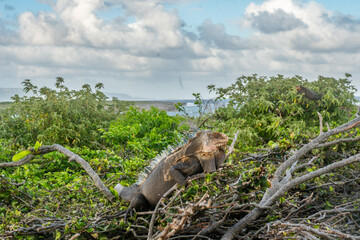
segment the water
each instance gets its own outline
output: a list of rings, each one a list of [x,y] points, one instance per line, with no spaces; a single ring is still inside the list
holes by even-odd
[[[225,106],[228,104],[228,100],[215,101],[213,100],[204,100],[203,103],[202,108],[204,109],[200,110],[205,113],[214,113],[216,109],[220,107]],[[198,105],[195,104],[195,100],[184,100],[183,104],[184,109],[188,116],[194,117],[198,117],[200,114]],[[187,115],[183,112],[168,111],[167,113],[169,116],[182,115]]]
[[[183,105],[185,111],[189,116],[194,117],[199,116],[199,108],[193,103],[195,102],[188,102]],[[181,115],[187,115],[183,112],[173,111],[169,111],[166,113],[170,116]]]

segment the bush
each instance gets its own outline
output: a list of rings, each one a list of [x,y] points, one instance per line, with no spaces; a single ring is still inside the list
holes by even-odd
[[[64,81],[62,78],[58,77],[56,81],[56,90],[45,87],[40,89],[32,84],[30,80],[23,81],[24,89],[26,93],[31,92],[33,96],[28,96],[20,97],[16,95],[12,98],[14,102],[10,107],[2,111],[0,117],[0,138],[8,139],[12,139],[26,146],[32,145],[38,140],[43,142],[43,144],[51,144],[55,143],[72,146],[88,146],[93,144],[97,141],[101,141],[101,134],[97,129],[107,127],[117,116],[113,108],[119,108],[120,111],[125,107],[120,104],[114,105],[109,105],[106,101],[107,97],[99,90],[104,87],[102,83],[96,84],[94,93],[88,84],[83,85],[80,90],[70,90],[63,85]]]
[[[136,156],[140,158],[147,159],[153,158],[158,153],[169,145],[174,145],[183,138],[182,132],[188,130],[189,126],[185,124],[182,124],[183,118],[179,116],[174,117],[170,116],[169,117],[165,111],[160,111],[156,108],[152,107],[149,111],[143,110],[139,110],[131,106],[128,111],[118,119],[112,123],[107,131],[103,130],[104,135],[103,136],[107,143],[112,147],[119,151],[125,158]]]
[[[356,100],[354,96],[355,89],[348,78],[352,75],[346,74],[346,77],[341,79],[329,78],[320,76],[315,82],[309,82],[299,76],[288,78],[279,75],[275,77],[260,77],[256,75],[239,77],[235,83],[226,88],[217,88],[213,85],[208,87],[210,91],[215,91],[219,99],[229,98],[229,104],[225,107],[219,108],[215,114],[215,127],[226,132],[234,132],[240,129],[241,148],[244,149],[250,146],[255,147],[266,144],[270,141],[279,142],[285,146],[302,139],[307,139],[309,135],[318,132],[319,120],[317,112],[322,114],[324,122],[328,123],[332,126],[345,122],[351,116],[355,109],[355,104]],[[322,95],[321,99],[317,101],[311,100],[302,95],[297,93],[296,85],[302,85]]]

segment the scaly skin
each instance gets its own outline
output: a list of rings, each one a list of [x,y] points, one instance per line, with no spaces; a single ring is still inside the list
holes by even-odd
[[[187,143],[176,149],[165,158],[159,162],[144,181],[139,185],[135,184],[129,187],[124,187],[118,184],[115,188],[121,198],[130,203],[130,208],[142,209],[153,208],[164,194],[177,183],[184,185],[188,176],[203,172],[212,172],[217,170],[223,163],[225,159],[225,151],[228,138],[225,134],[207,130],[199,132]]]

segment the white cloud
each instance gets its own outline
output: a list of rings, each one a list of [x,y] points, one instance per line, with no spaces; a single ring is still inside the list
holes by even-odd
[[[16,79],[20,82],[25,78],[39,79],[43,82],[62,76],[72,81],[82,81],[80,86],[87,81],[91,83],[104,82],[106,87],[137,96],[148,97],[190,97],[193,92],[206,92],[205,85],[213,83],[224,86],[243,74],[257,73],[261,75],[287,74],[292,75],[298,74],[307,77],[316,77],[317,75],[342,76],[345,71],[360,76],[360,20],[355,17],[329,11],[315,2],[305,2],[294,0],[273,0],[263,1],[259,4],[252,3],[244,10],[239,9],[239,15],[243,10],[242,27],[253,30],[247,37],[231,35],[226,32],[226,25],[215,22],[210,18],[197,27],[198,32],[188,32],[183,28],[184,24],[176,9],[170,10],[164,7],[163,2],[179,4],[175,1],[147,0],[41,0],[54,8],[52,12],[23,12],[18,19],[18,29],[8,28],[0,17],[0,79]],[[119,12],[119,17],[112,19],[102,19],[98,12],[111,7]],[[179,89],[178,83],[180,75],[184,85],[184,90]]]
[[[246,16],[244,22],[245,26],[254,26],[264,33],[272,33],[271,44],[276,44],[275,38],[283,38],[282,44],[287,41],[287,45],[288,49],[293,49],[301,51],[318,51],[323,52],[344,51],[360,49],[360,21],[351,20],[344,18],[339,18],[346,20],[342,22],[334,20],[335,14],[325,9],[320,5],[314,2],[305,3],[301,4],[293,0],[271,0],[259,5],[253,3],[249,5],[245,12]],[[348,25],[344,28],[344,23]],[[271,17],[271,20],[266,18]]]

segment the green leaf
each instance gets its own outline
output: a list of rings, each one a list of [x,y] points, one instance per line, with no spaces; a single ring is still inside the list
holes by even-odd
[[[61,237],[61,232],[57,231],[56,232],[56,240],[60,239]]]
[[[12,159],[13,161],[17,161],[32,153],[31,151],[25,150],[27,151],[23,151],[14,155]]]
[[[42,143],[39,143],[37,140],[36,143],[34,147],[35,152],[38,151],[39,147],[41,147]]]

